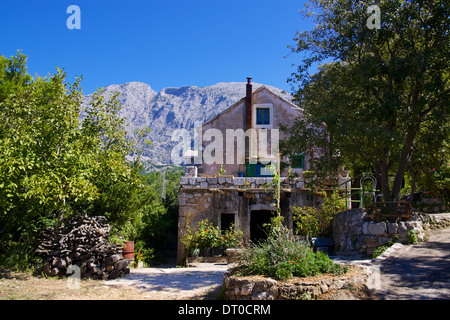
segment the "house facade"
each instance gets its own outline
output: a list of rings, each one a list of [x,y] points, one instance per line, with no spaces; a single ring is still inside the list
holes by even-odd
[[[310,158],[314,155],[310,152],[287,158],[279,154],[279,141],[287,137],[280,129],[280,124],[290,127],[298,117],[303,117],[303,109],[282,98],[264,86],[254,91],[249,77],[246,87],[246,96],[212,119],[197,128],[197,139],[193,149],[185,154],[185,176],[181,178],[179,196],[178,247],[178,263],[182,263],[187,253],[181,241],[188,228],[195,228],[200,221],[207,219],[222,230],[226,230],[232,225],[243,232],[245,242],[261,240],[265,236],[263,224],[268,223],[276,210],[275,201],[275,190],[272,185],[274,172],[281,176],[281,184],[279,200],[280,210],[286,226],[293,228],[293,219],[290,207],[319,206],[324,198],[317,193],[312,193],[305,186],[303,172],[310,169]],[[288,164],[288,169],[280,172],[280,161]]]

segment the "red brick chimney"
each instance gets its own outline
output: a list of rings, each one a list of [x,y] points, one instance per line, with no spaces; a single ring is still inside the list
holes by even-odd
[[[251,82],[252,78],[248,76],[247,81],[246,90],[245,109],[245,130],[251,129],[252,125],[252,86]]]

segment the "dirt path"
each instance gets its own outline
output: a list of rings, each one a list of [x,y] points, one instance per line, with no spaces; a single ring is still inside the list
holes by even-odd
[[[223,281],[223,275],[230,266],[226,264],[201,263],[195,267],[183,268],[176,268],[172,267],[164,268],[151,268],[133,269],[131,273],[123,278],[105,281],[106,285],[117,287],[133,287],[138,288],[143,291],[143,298],[148,299],[168,300],[193,299],[202,299],[209,295],[213,295],[222,285]]]
[[[374,293],[381,299],[390,300],[425,300],[450,299],[450,228],[429,232],[428,241],[411,245],[407,245],[398,250],[394,253],[380,265],[381,273],[381,290]]]

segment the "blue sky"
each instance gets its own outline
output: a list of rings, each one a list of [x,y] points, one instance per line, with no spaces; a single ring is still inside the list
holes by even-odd
[[[146,0],[69,0],[0,0],[0,54],[9,57],[16,54],[18,49],[28,56],[28,70],[30,74],[44,76],[55,72],[55,66],[64,68],[68,75],[68,81],[73,82],[75,75],[83,75],[82,87],[85,94],[91,93],[101,87],[133,81],[146,82],[157,92],[166,87],[179,87],[185,85],[208,86],[219,82],[246,81],[247,76],[254,77],[252,81],[272,85],[291,92],[286,80],[295,69],[292,65],[300,61],[299,56],[291,55],[284,59],[291,51],[286,47],[293,44],[293,38],[297,30],[308,29],[313,26],[301,17],[299,10],[303,9],[305,1],[295,0]],[[69,30],[65,24],[70,15],[66,11],[71,4],[81,8],[81,30]]]

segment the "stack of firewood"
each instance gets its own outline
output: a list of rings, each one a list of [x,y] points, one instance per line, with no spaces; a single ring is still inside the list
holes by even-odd
[[[49,228],[42,232],[38,240],[36,252],[44,258],[43,270],[46,276],[70,276],[78,270],[80,278],[103,279],[115,279],[129,273],[128,260],[124,260],[122,254],[122,246],[115,244],[111,244],[108,240],[108,236],[110,229],[105,217],[89,217],[84,215],[73,217],[64,222],[63,226],[57,229]]]

